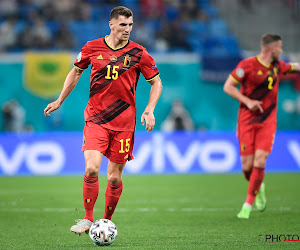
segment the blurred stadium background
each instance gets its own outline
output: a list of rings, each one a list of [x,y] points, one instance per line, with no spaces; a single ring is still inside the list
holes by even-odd
[[[42,113],[46,105],[57,98],[65,78],[82,46],[89,40],[109,34],[108,22],[110,10],[117,5],[125,5],[134,11],[134,26],[131,39],[145,46],[156,60],[164,87],[163,93],[155,111],[156,125],[154,133],[147,133],[138,121],[148,100],[150,85],[141,77],[137,89],[137,129],[134,153],[135,159],[126,165],[124,179],[124,190],[113,219],[118,228],[118,238],[112,247],[133,249],[270,249],[266,236],[293,235],[294,239],[299,239],[300,115],[300,74],[294,74],[281,80],[279,91],[278,114],[278,131],[273,152],[267,162],[265,183],[267,187],[268,209],[262,214],[254,210],[249,221],[237,221],[236,216],[247,192],[247,184],[241,172],[238,143],[235,133],[238,103],[223,92],[223,83],[239,60],[259,53],[259,37],[266,32],[280,33],[283,40],[283,60],[300,62],[300,5],[299,0],[41,0],[0,0],[0,177],[0,249],[86,249],[92,247],[92,243],[84,236],[79,238],[67,233],[74,219],[81,218],[84,212],[82,204],[82,181],[85,165],[81,147],[84,109],[88,101],[90,68],[85,71],[78,84],[59,110],[46,119]],[[103,212],[107,160],[103,160],[99,180],[100,191],[95,210],[95,218],[100,218]],[[299,249],[299,242],[276,243],[282,249]]]
[[[43,115],[43,110],[47,104],[58,96],[65,78],[82,46],[89,40],[109,34],[108,20],[110,11],[115,5],[125,5],[134,11],[134,27],[131,39],[145,46],[156,60],[164,87],[163,93],[155,111],[156,123],[155,132],[151,134],[146,133],[138,120],[148,100],[149,84],[141,77],[137,92],[137,132],[135,148],[135,160],[128,164],[127,173],[194,173],[211,172],[215,173],[240,172],[239,153],[235,132],[238,103],[223,93],[222,87],[227,76],[241,58],[259,53],[259,37],[266,32],[280,33],[283,40],[284,53],[282,59],[300,62],[299,49],[300,29],[299,0],[258,0],[230,0],[226,1],[206,0],[76,0],[0,0],[0,90],[2,94],[0,100],[2,111],[0,118],[1,130],[0,139],[0,175],[37,174],[81,174],[84,170],[83,156],[80,152],[81,135],[84,123],[83,112],[88,99],[89,83],[89,69],[84,73],[77,86],[60,109],[47,119]],[[267,169],[271,171],[300,171],[300,141],[299,137],[300,121],[300,74],[293,74],[283,79],[280,84],[278,110],[278,133],[276,138],[274,152],[270,158]],[[179,103],[179,123],[176,128],[172,127],[172,107]],[[101,171],[106,172],[104,166]]]

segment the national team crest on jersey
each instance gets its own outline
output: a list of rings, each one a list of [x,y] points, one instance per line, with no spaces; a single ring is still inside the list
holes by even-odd
[[[124,58],[123,67],[128,68],[130,66],[131,58],[127,53]]]

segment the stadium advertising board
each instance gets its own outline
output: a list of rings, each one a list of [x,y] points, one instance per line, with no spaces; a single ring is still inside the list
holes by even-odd
[[[134,151],[134,155],[135,159],[127,164],[124,173],[129,174],[177,174],[200,173],[236,173],[241,172],[238,143],[234,132],[214,132],[170,133],[156,132],[152,133],[140,132],[136,132]],[[83,174],[85,165],[83,154],[81,150],[82,132],[62,132],[58,133],[14,134],[0,134],[0,175],[54,175]],[[294,132],[278,132],[275,139],[275,143],[273,151],[267,162],[267,172],[300,172],[300,133]],[[107,159],[104,157],[100,172],[102,174],[106,173]]]

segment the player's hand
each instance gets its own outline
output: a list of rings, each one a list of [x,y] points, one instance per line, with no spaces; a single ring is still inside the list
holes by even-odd
[[[144,111],[141,117],[141,122],[144,127],[146,121],[146,130],[149,132],[151,132],[153,129],[155,125],[155,118],[153,112],[148,111]]]
[[[45,117],[50,116],[51,116],[50,113],[58,109],[60,106],[59,102],[57,100],[53,102],[48,104],[46,108],[44,109],[44,113]]]
[[[264,112],[263,107],[262,109],[262,104],[263,102],[262,101],[254,100],[249,100],[249,102],[247,104],[248,109],[252,110],[250,111],[254,111],[254,112],[258,110],[262,113]]]

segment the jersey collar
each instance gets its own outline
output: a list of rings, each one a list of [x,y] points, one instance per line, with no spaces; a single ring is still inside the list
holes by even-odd
[[[258,55],[257,54],[256,58],[259,63],[263,66],[267,68],[270,68],[271,64],[267,65],[265,64],[260,60]]]
[[[120,47],[116,48],[111,47],[108,43],[106,39],[107,39],[108,35],[107,34],[104,38],[104,42],[108,48],[112,49],[111,50],[115,51],[125,48],[129,43],[129,39],[126,44]]]

